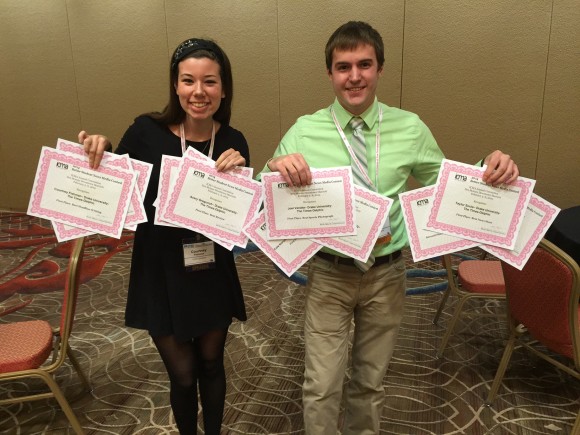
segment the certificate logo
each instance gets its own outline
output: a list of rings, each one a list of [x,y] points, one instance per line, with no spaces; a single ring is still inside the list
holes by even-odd
[[[287,188],[288,186],[288,184],[286,183],[278,183],[277,187],[280,189],[283,188]]]
[[[193,176],[195,177],[202,178],[202,179],[206,177],[204,176],[207,175],[203,172],[198,170],[194,170],[193,172]]]
[[[429,204],[429,199],[425,199],[427,198],[419,200],[418,200],[416,204],[418,206],[424,206]]]
[[[455,180],[466,182],[467,180],[467,176],[460,174],[455,174]]]
[[[56,167],[60,169],[63,169],[68,170],[68,164],[67,164],[63,162],[56,162]]]

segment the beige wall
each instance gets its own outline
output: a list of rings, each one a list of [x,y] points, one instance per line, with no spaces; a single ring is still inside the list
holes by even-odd
[[[323,49],[330,32],[349,19],[367,20],[384,35],[387,61],[378,92],[382,102],[416,112],[427,122],[448,158],[473,163],[497,147],[513,155],[524,176],[537,179],[536,192],[562,208],[580,203],[580,25],[580,0],[470,0],[376,0],[353,3],[349,1],[249,0],[96,0],[0,0],[0,209],[26,210],[41,145],[54,146],[58,137],[75,140],[80,129],[107,134],[115,144],[136,115],[163,107],[167,98],[167,74],[169,55],[179,42],[191,36],[211,36],[226,50],[233,64],[235,85],[233,125],[244,132],[251,146],[252,164],[259,171],[295,117],[329,104],[333,96],[325,70]]]

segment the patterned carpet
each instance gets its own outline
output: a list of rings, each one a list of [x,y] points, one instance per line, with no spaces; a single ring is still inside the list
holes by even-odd
[[[506,332],[504,318],[463,317],[442,359],[436,359],[435,354],[454,302],[450,300],[438,327],[431,322],[441,297],[440,264],[428,261],[414,264],[406,251],[409,275],[405,317],[392,362],[385,380],[386,400],[381,421],[381,434],[568,434],[579,408],[580,383],[524,351],[516,351],[493,408],[482,407],[502,352]],[[93,387],[92,393],[84,393],[73,369],[68,365],[58,372],[57,379],[88,434],[177,434],[168,402],[168,382],[160,359],[146,333],[123,327],[123,318],[131,250],[132,234],[127,232],[120,241],[93,236],[88,240],[83,279],[71,344]],[[302,322],[304,287],[278,273],[268,259],[258,251],[241,253],[236,259],[246,299],[248,322],[232,324],[226,350],[227,397],[223,434],[303,434],[301,398],[303,359]],[[55,319],[59,309],[62,285],[57,271],[66,264],[66,249],[56,244],[48,222],[16,214],[0,213],[0,309],[32,296],[33,302],[21,310],[0,318],[2,322],[36,318]],[[71,434],[64,415],[54,400],[40,401],[0,408],[0,434]],[[23,391],[44,389],[39,382],[0,383],[0,397]],[[474,311],[502,313],[503,303],[471,304]],[[462,253],[478,256],[478,250]]]

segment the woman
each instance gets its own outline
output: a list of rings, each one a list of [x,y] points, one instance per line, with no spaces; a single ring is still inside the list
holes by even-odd
[[[197,389],[198,381],[206,434],[219,434],[223,415],[226,385],[223,357],[227,333],[233,317],[246,321],[243,297],[232,253],[212,242],[216,268],[192,271],[184,266],[184,244],[207,241],[203,236],[185,229],[153,225],[155,211],[152,202],[156,199],[162,155],[181,156],[186,146],[191,146],[216,160],[216,170],[226,171],[238,166],[249,165],[248,145],[243,135],[229,125],[233,92],[231,68],[226,54],[212,40],[190,39],[178,45],[171,59],[169,103],[161,113],[151,113],[139,116],[124,134],[116,152],[154,165],[148,189],[144,199],[148,222],[139,225],[135,235],[125,320],[127,326],[148,330],[162,358],[170,378],[170,400],[176,424],[181,434],[197,434]],[[81,131],[78,137],[89,157],[91,167],[98,167],[104,150],[111,146],[106,137]]]

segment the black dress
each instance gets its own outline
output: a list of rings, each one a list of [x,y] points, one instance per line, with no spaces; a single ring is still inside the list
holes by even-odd
[[[155,209],[152,205],[157,193],[162,155],[182,156],[180,138],[174,135],[167,126],[158,123],[146,115],[137,118],[124,135],[116,151],[119,155],[127,153],[132,158],[153,164],[153,169],[144,201],[148,222],[139,224],[135,234],[125,319],[125,324],[131,327],[148,330],[152,336],[174,335],[181,340],[191,339],[211,330],[229,326],[234,318],[246,320],[244,300],[232,252],[215,243],[216,268],[191,272],[184,270],[182,240],[194,237],[195,233],[185,229],[153,225]],[[214,160],[230,147],[239,151],[249,166],[249,152],[246,140],[240,132],[229,126],[222,125],[216,133],[213,155]],[[187,142],[201,152],[207,143]]]

